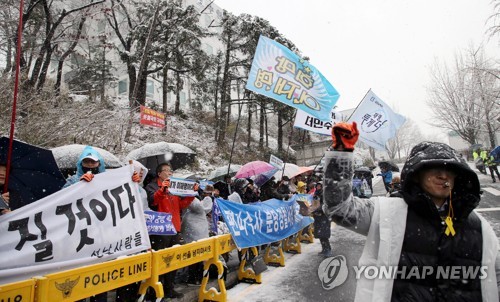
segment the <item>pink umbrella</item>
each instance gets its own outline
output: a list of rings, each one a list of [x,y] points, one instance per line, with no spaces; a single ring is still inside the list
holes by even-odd
[[[254,161],[247,163],[241,167],[235,176],[235,178],[246,178],[261,174],[272,170],[276,168],[275,167],[268,163],[263,161]]]

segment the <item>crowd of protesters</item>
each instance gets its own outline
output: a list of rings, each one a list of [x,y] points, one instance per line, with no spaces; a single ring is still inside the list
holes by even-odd
[[[151,246],[155,251],[179,244],[185,244],[213,236],[229,232],[222,219],[212,219],[212,212],[214,200],[219,197],[239,204],[250,204],[273,199],[289,200],[295,194],[309,194],[313,196],[313,202],[304,214],[314,216],[314,236],[320,240],[322,251],[318,254],[328,257],[333,256],[332,248],[330,244],[331,228],[331,217],[324,212],[323,199],[323,187],[322,176],[314,173],[300,174],[290,178],[284,174],[278,181],[274,176],[258,187],[251,178],[233,178],[229,175],[212,185],[207,183],[202,189],[197,181],[192,189],[197,192],[197,196],[181,197],[170,193],[170,179],[174,172],[170,163],[162,163],[157,166],[154,172],[154,178],[144,184],[147,174],[151,172],[139,162],[133,161],[134,172],[132,176],[132,181],[138,183],[141,201],[144,209],[172,214],[172,222],[178,234],[172,235],[150,235]],[[92,182],[95,175],[106,171],[102,157],[94,148],[87,146],[80,156],[76,165],[76,174],[68,178],[65,188],[81,181]],[[200,285],[203,274],[203,263],[195,263],[182,272],[172,271],[160,277],[166,298],[180,298],[184,295],[174,289],[175,282],[183,282],[189,285]],[[362,198],[370,198],[373,190],[371,181],[373,174],[369,172],[364,174],[354,175],[352,187],[353,195]],[[381,171],[378,175],[382,177],[388,196],[401,190],[400,176],[393,177],[391,170],[381,166]],[[133,301],[137,299],[138,284],[131,284],[117,290],[116,301]],[[494,158],[481,153],[475,154],[475,158],[480,158],[489,169],[494,183],[496,174],[500,178]],[[107,292],[90,298],[92,302],[107,301]],[[145,300],[153,300],[156,295],[153,291],[149,291]],[[9,192],[2,194],[3,200],[9,203]],[[220,261],[227,262],[227,254]],[[0,169],[0,176],[4,175],[4,170]],[[0,209],[4,213],[10,209]],[[361,191],[356,184],[360,183]]]

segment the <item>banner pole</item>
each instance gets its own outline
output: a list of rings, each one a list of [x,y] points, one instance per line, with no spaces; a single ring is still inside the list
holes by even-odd
[[[5,178],[3,192],[5,194],[8,190],[8,185],[11,163],[13,145],[14,135],[16,116],[17,102],[19,87],[20,60],[21,58],[22,37],[23,21],[24,0],[20,0],[19,13],[19,20],[17,38],[17,43],[16,64],[13,101],[11,119],[11,124],[9,138],[9,145],[7,153],[6,173]]]
[[[364,96],[358,104],[355,109],[351,114],[347,120],[346,121],[346,122],[349,121],[349,120],[356,111],[360,105],[361,103],[365,98],[367,94],[371,91],[371,87],[365,94]]]

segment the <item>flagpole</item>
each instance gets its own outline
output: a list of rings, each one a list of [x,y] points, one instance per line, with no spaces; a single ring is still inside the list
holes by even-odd
[[[365,94],[364,96],[358,104],[354,110],[346,121],[350,121],[349,120],[356,111],[360,105],[363,100],[364,100],[366,96],[371,90],[371,87]]]
[[[365,94],[361,100],[353,111],[347,119],[346,122],[349,120],[356,111],[360,105],[363,100],[364,100],[366,96],[371,90],[371,87]],[[317,167],[320,163],[323,158],[324,158],[325,154],[325,152],[321,158],[320,158],[319,162],[318,162],[313,170],[313,172],[315,171]],[[329,146],[326,151],[328,151],[328,149],[332,147],[333,144]],[[332,132],[333,130],[333,125],[332,127]]]
[[[4,184],[3,193],[6,193],[8,190],[8,182],[9,178],[13,145],[16,116],[17,101],[19,85],[20,62],[21,54],[21,45],[23,21],[24,0],[20,0],[19,13],[19,19],[17,39],[16,67],[15,74],[14,90],[10,130],[8,151],[7,155],[6,172]]]

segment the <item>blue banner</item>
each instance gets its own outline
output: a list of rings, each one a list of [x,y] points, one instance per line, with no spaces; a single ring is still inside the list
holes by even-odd
[[[143,211],[146,219],[146,223],[147,229],[149,235],[173,235],[177,234],[176,230],[172,222],[172,215],[169,213],[158,212],[152,211]]]
[[[293,201],[286,201],[275,199],[271,199],[264,202],[249,204],[240,204],[217,198],[217,204],[225,221],[238,248],[245,248],[267,244],[284,239],[298,232],[315,221],[310,217],[305,217],[299,214],[299,207],[297,203]]]
[[[336,90],[320,72],[316,68],[284,46],[264,36],[260,36],[247,82],[246,89],[250,90],[254,92],[274,99],[292,107],[302,110],[315,117],[323,121],[329,122],[331,109],[333,108],[339,98],[339,94]]]

